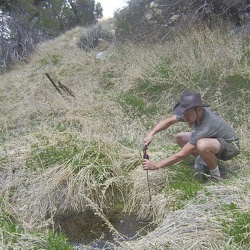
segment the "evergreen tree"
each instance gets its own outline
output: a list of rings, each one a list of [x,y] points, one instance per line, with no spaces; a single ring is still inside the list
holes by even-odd
[[[12,63],[13,61],[21,59],[34,48],[35,44],[44,39],[57,36],[67,30],[77,26],[85,26],[95,24],[98,18],[101,18],[103,9],[100,3],[95,4],[95,0],[0,0],[0,40],[1,44],[0,53],[0,66],[4,68]]]
[[[95,10],[95,14],[97,19],[104,17],[103,16],[103,9],[100,2],[97,2]]]

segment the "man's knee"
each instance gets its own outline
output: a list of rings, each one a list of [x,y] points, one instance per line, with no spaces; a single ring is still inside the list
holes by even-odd
[[[208,144],[207,146],[206,140],[202,139],[201,139],[197,141],[197,146],[196,144],[198,152],[203,152],[208,149]]]
[[[176,143],[180,146],[182,147],[188,142],[190,137],[190,133],[182,132],[177,134],[176,133],[175,139]]]
[[[218,153],[218,152],[220,148],[220,143],[217,139],[211,138],[203,138],[198,140],[196,145],[197,147],[198,152],[200,153],[208,151],[215,154]]]

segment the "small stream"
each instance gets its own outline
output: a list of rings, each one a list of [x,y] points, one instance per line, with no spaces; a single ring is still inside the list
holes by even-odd
[[[93,213],[90,212],[86,213],[79,213],[59,215],[55,217],[54,221],[59,230],[65,235],[74,246],[86,245],[90,245],[97,249],[101,249],[108,244],[113,245],[115,244],[115,237],[108,227],[100,217],[96,216]],[[134,240],[144,235],[153,230],[156,226],[152,222],[146,221],[138,221],[134,215],[127,215],[120,213],[114,213],[108,217],[109,221],[113,226],[122,236],[124,240]]]

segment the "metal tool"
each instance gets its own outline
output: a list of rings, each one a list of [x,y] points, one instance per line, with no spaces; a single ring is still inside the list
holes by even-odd
[[[149,145],[144,145],[143,150],[143,159],[148,159],[149,161],[149,156],[147,152],[148,146]],[[146,170],[147,176],[147,181],[149,196],[149,201],[151,201],[151,192],[149,180],[148,170]]]

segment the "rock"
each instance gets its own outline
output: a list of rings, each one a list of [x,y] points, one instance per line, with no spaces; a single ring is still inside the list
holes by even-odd
[[[100,52],[96,55],[96,59],[103,60],[105,60],[107,57],[108,53],[106,51],[102,51]]]

